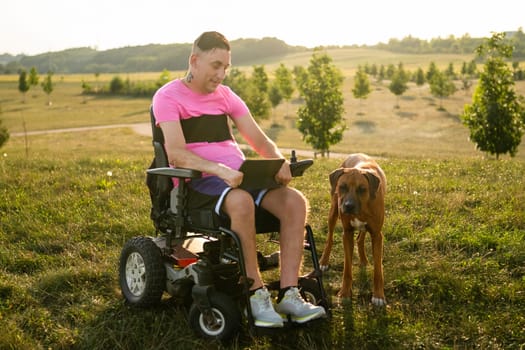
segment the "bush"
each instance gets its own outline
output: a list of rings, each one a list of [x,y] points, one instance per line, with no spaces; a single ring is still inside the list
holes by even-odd
[[[3,127],[2,125],[2,121],[0,118],[0,147],[1,147],[6,143],[10,136],[8,131],[7,128]]]
[[[122,92],[124,88],[124,83],[122,79],[118,76],[116,76],[111,80],[110,85],[110,92],[113,94],[118,94]]]

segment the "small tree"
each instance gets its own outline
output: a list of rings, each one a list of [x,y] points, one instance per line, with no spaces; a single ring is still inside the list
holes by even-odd
[[[371,91],[370,83],[368,77],[368,76],[362,69],[358,69],[355,76],[354,81],[354,87],[352,90],[353,96],[361,101],[367,98]]]
[[[293,80],[293,76],[291,71],[289,70],[281,63],[275,72],[275,77],[276,85],[279,89],[281,95],[284,100],[289,101],[291,98],[294,91]]]
[[[306,69],[302,66],[294,66],[293,71],[293,73],[297,89],[298,89],[300,95],[304,95],[304,87],[306,84],[308,77],[308,73]]]
[[[228,86],[245,101],[247,98],[247,91],[249,82],[244,72],[243,72],[237,68],[233,67],[229,72],[225,79],[224,79],[223,83]]]
[[[408,88],[407,82],[406,79],[405,74],[400,71],[396,71],[393,75],[391,79],[391,83],[389,85],[389,89],[395,96],[396,94],[396,107],[399,108],[399,96],[401,96]]]
[[[436,71],[433,75],[429,83],[430,85],[430,91],[432,95],[439,98],[440,100],[439,110],[443,110],[442,103],[443,98],[449,97],[451,95],[456,91],[456,87],[447,74],[440,71]]]
[[[422,87],[425,83],[426,82],[425,75],[422,68],[420,67],[419,67],[416,72],[415,77],[415,82],[418,87]]]
[[[41,85],[48,98],[47,103],[48,107],[49,106],[52,104],[50,96],[54,88],[54,84],[52,80],[52,77],[53,73],[49,71],[41,84]]]
[[[18,89],[23,95],[23,101],[21,102],[25,103],[26,101],[26,94],[30,87],[27,77],[27,73],[25,70],[21,70],[19,74]]]
[[[294,91],[293,80],[293,76],[291,71],[287,69],[285,65],[281,63],[275,72],[275,86],[279,91],[279,95],[281,96],[281,100],[286,100],[284,101],[289,102],[291,98]],[[271,95],[269,99],[272,99]],[[288,104],[287,107],[288,109]],[[287,113],[288,115],[288,110]]]
[[[36,68],[34,67],[32,67],[29,74],[29,79],[28,81],[31,87],[38,86],[39,80],[38,72]]]
[[[251,78],[250,78],[245,101],[247,105],[250,109],[253,115],[256,120],[268,119],[269,117],[271,106],[268,96],[268,77],[266,72],[264,66],[254,66]]]
[[[343,104],[344,102],[342,91],[343,76],[341,72],[337,67],[333,65],[332,60],[327,54],[320,54],[316,48],[310,62],[310,64],[307,70],[308,73],[300,91],[305,101],[305,105],[301,106],[298,111],[298,115],[299,119],[297,123],[299,131],[303,134],[303,139],[324,157],[326,153],[329,157],[329,146],[341,141],[346,125],[343,118],[344,108]]]
[[[498,160],[500,154],[509,153],[511,157],[515,156],[523,134],[523,125],[524,107],[521,99],[516,95],[512,73],[505,60],[512,57],[513,48],[504,42],[505,33],[493,33],[492,37],[479,46],[476,51],[479,57],[486,58],[483,71],[480,75],[479,82],[474,93],[472,104],[465,106],[462,118],[463,122],[470,130],[470,138],[480,150],[495,155]]]
[[[275,125],[275,109],[281,102],[283,98],[283,97],[279,88],[275,82],[270,86],[270,88],[268,94],[269,100],[272,106],[272,112],[273,122]]]

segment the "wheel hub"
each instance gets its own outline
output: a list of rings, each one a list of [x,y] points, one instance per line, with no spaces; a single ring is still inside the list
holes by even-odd
[[[131,293],[136,296],[140,296],[144,293],[146,286],[146,270],[144,260],[142,256],[138,252],[133,252],[128,256],[125,269],[126,275],[126,279],[127,285]]]

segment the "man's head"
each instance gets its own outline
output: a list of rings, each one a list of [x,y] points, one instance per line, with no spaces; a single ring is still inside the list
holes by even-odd
[[[231,62],[230,45],[227,39],[221,34],[214,31],[210,31],[202,34],[195,40],[189,60],[189,74],[191,74],[191,88],[201,93],[209,93],[213,92],[226,76],[227,69],[231,66]]]

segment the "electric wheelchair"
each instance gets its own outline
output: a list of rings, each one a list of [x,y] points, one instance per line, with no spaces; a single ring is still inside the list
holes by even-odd
[[[155,236],[139,236],[129,239],[122,248],[119,264],[119,282],[122,293],[128,304],[139,307],[147,307],[159,303],[165,291],[178,304],[189,308],[188,321],[191,328],[204,338],[227,340],[239,332],[245,314],[250,331],[255,329],[251,312],[249,297],[250,282],[246,275],[242,248],[238,235],[229,228],[229,223],[219,220],[208,210],[189,210],[185,205],[188,190],[187,181],[201,177],[201,173],[195,170],[169,167],[164,145],[162,130],[156,126],[152,109],[150,109],[154,154],[153,162],[147,171],[146,180],[151,199],[151,216],[155,229]],[[329,315],[329,304],[324,287],[312,230],[308,223],[305,227],[305,250],[311,251],[312,272],[299,278],[300,289],[305,300],[324,307]],[[279,230],[279,220],[261,207],[256,213],[256,233],[269,233],[269,240],[275,240]],[[291,170],[293,176],[300,176],[314,163],[310,159],[298,161],[294,158],[296,153],[292,151]],[[278,267],[278,252],[266,256],[258,251],[258,261],[261,270]],[[269,290],[279,290],[279,280],[266,283]],[[179,178],[179,187],[173,187],[173,178]]]

